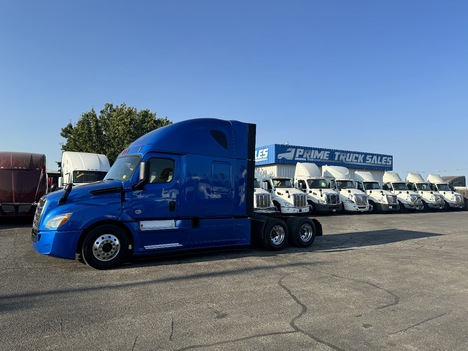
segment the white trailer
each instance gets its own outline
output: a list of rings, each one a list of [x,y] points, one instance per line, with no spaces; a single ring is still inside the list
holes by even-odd
[[[294,179],[294,184],[296,188],[304,192],[307,196],[307,201],[311,213],[313,212],[332,213],[341,211],[342,207],[342,203],[339,194],[335,189],[331,189],[326,179],[322,176],[320,168],[314,163],[304,163],[298,162],[296,165]]]
[[[365,192],[368,196],[368,200],[373,209],[373,212],[395,212],[399,211],[400,207],[398,201],[397,196],[389,191],[382,188],[382,186],[372,174],[371,172],[365,171],[356,171],[354,174],[354,178],[357,184],[357,188]]]
[[[274,205],[277,209],[277,210],[283,214],[300,214],[309,212],[309,208],[306,195],[299,190],[293,187],[293,184],[291,178],[283,177],[274,177],[270,178],[266,178],[262,180],[261,187],[269,192]]]
[[[423,202],[424,208],[426,211],[430,209],[441,210],[445,208],[445,202],[443,196],[436,191],[432,190],[430,183],[425,181],[422,176],[418,173],[413,173],[411,172],[407,174],[406,180],[410,189],[418,193],[421,197]]]
[[[326,179],[329,186],[339,192],[344,211],[353,212],[364,212],[373,210],[368,201],[368,196],[362,191],[356,188],[355,182],[350,175],[349,171],[346,167],[338,166],[328,166],[326,165],[322,167],[322,176]]]
[[[105,176],[110,168],[109,160],[106,155],[101,154],[66,151],[62,153],[61,168],[61,172],[62,176],[59,180],[59,187],[61,187],[71,183],[74,185],[82,185],[102,180]]]
[[[465,205],[464,197],[459,193],[452,190],[447,182],[443,180],[441,176],[436,174],[429,174],[427,178],[427,182],[429,182],[432,190],[438,193],[443,196],[445,203],[445,209],[463,209]]]

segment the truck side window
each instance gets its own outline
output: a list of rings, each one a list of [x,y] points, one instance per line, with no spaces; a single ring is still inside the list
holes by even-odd
[[[172,181],[174,174],[174,162],[172,159],[162,158],[152,158],[148,161],[149,165],[150,173],[149,182],[153,184],[158,183],[168,183]]]

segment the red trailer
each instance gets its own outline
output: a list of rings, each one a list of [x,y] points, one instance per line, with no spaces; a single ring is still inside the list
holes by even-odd
[[[43,195],[46,194],[48,189],[46,167],[46,158],[44,154],[17,152],[0,152],[0,217],[34,216],[36,204]]]

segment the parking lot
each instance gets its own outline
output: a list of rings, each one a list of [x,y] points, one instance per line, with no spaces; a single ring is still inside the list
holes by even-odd
[[[77,262],[39,255],[31,248],[29,223],[0,223],[1,294],[0,299],[1,350],[268,350],[468,350],[468,335],[466,328],[468,314],[468,211],[433,213],[336,215],[320,217],[324,233],[309,249],[288,248],[278,253],[249,248],[134,261],[116,270],[98,271]]]

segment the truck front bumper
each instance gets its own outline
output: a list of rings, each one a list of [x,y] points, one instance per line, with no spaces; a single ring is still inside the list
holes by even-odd
[[[293,207],[281,207],[281,213],[286,214],[291,214],[308,213],[309,211],[309,207],[303,207],[299,208]]]
[[[447,203],[450,209],[463,209],[465,207],[464,204],[465,203],[461,203],[449,202],[447,200],[446,204]]]
[[[373,206],[376,206],[378,212],[394,212],[399,211],[400,207],[399,204],[394,204],[390,205],[385,203],[374,203]]]
[[[72,231],[58,231],[54,230],[46,231],[37,231],[32,230],[32,247],[38,252],[42,254],[58,257],[69,259],[75,259],[76,250],[78,241],[81,234],[80,230]]]
[[[314,203],[314,207],[317,212],[323,212],[321,213],[328,212],[338,212],[341,208],[342,204],[336,205],[318,204]]]

